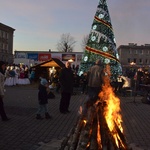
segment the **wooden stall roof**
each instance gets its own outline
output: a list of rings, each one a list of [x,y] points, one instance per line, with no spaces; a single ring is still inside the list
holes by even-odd
[[[64,63],[58,59],[56,58],[51,58],[50,60],[43,62],[32,67],[32,68],[43,67],[50,67],[61,68],[65,67]]]

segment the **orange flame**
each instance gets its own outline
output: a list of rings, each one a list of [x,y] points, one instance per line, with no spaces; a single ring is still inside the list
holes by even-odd
[[[97,140],[99,149],[102,149],[101,140],[100,127],[100,125],[99,116],[97,116],[98,123],[97,126],[98,130],[97,131]]]
[[[119,138],[118,134],[115,129],[115,125],[114,122],[115,122],[122,133],[123,133],[123,129],[121,124],[122,122],[122,116],[120,114],[120,101],[118,97],[116,97],[113,91],[113,89],[110,84],[110,70],[109,66],[106,66],[105,75],[103,79],[104,84],[103,82],[102,90],[99,94],[100,99],[106,103],[106,107],[104,109],[104,114],[108,127],[116,142],[116,145],[119,146],[118,143],[118,138]]]

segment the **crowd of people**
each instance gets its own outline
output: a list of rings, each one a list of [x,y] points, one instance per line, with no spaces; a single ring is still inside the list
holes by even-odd
[[[6,67],[5,76],[6,79],[4,84],[7,86],[22,85],[30,84],[29,76],[30,74],[29,75],[29,70],[28,66],[22,65],[9,65]]]
[[[150,84],[150,72],[147,70],[141,69],[143,68],[139,68],[134,70],[128,70],[128,69],[124,71],[122,75],[119,75],[116,79],[116,80],[111,81],[111,84],[114,89],[114,93],[118,95],[125,96],[126,96],[129,94],[125,91],[131,89],[136,88],[136,91],[142,90],[140,85],[143,84]],[[88,82],[89,78],[88,72],[84,72],[81,76],[78,75],[75,69],[71,68],[73,72],[73,85],[74,89],[80,89],[80,91],[82,94],[86,94],[89,90]],[[55,73],[51,79],[52,87],[56,88],[57,93],[58,92],[60,91],[59,75],[57,72],[56,75]],[[75,90],[73,93],[75,94]]]
[[[56,71],[50,74],[48,78],[42,74],[40,74],[39,78],[38,97],[39,107],[36,116],[37,119],[42,119],[41,114],[43,112],[45,113],[45,117],[46,119],[50,119],[51,117],[48,112],[47,106],[49,97],[54,99],[55,95],[50,95],[50,92],[48,98],[48,90],[55,89],[58,94],[59,92],[61,96],[59,108],[60,113],[65,114],[69,113],[70,112],[69,108],[71,97],[72,95],[76,94],[74,90],[75,89],[79,89],[79,91],[83,94],[87,94],[87,102],[85,108],[90,103],[95,101],[98,97],[99,92],[101,91],[101,87],[103,83],[104,69],[100,60],[96,60],[95,65],[94,65],[90,68],[88,72],[84,72],[81,76],[78,75],[78,71],[79,67],[75,68],[76,67],[71,67],[71,63],[67,61],[64,68],[59,71],[60,72]],[[35,77],[35,70],[29,70],[28,66],[23,65],[17,66],[19,65],[7,66],[3,67],[4,63],[1,63],[1,72],[0,81],[1,79],[0,88],[0,114],[2,118],[3,121],[8,120],[3,107],[3,98],[4,94],[3,89],[4,91],[3,83],[4,85],[5,86],[13,86],[19,84],[31,84]],[[122,75],[119,75],[118,78],[110,83],[112,86],[116,95],[119,94],[123,96],[126,96],[126,90],[129,88],[133,88],[134,85],[133,82],[136,83],[136,90],[141,90],[140,85],[143,84],[150,84],[150,73],[147,71],[142,70],[142,68],[140,68],[133,72],[126,72]]]
[[[127,91],[128,91],[132,92],[131,91],[135,93],[135,92],[140,94],[141,92],[141,95],[145,93],[144,92],[142,86],[143,85],[150,85],[150,72],[148,70],[144,70],[141,68],[137,68],[139,69],[129,72],[128,70],[127,72],[123,74],[118,76],[118,78],[114,81],[112,83],[113,88],[114,86],[114,91],[117,95],[126,96],[128,95]]]

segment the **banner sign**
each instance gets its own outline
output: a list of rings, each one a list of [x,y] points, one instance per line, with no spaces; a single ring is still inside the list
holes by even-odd
[[[38,55],[38,61],[46,61],[51,59],[51,54],[41,53]]]
[[[62,61],[67,61],[71,59],[74,61],[75,61],[76,57],[76,55],[74,54],[62,54]]]
[[[27,57],[26,53],[21,52],[17,52],[16,54],[16,58],[27,58]]]
[[[38,53],[28,53],[28,59],[32,59],[33,60],[38,61]]]

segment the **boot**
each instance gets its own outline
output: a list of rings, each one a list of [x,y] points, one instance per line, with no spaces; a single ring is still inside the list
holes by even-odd
[[[36,119],[41,120],[43,119],[40,114],[37,114],[36,117]]]
[[[45,118],[47,119],[51,119],[52,117],[47,113],[45,113]]]

